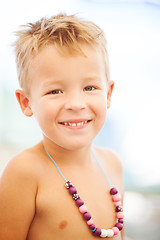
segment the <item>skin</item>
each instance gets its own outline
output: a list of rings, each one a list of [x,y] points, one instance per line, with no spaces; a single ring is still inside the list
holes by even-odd
[[[88,208],[96,227],[108,229],[113,227],[115,223],[115,212],[109,191],[109,187],[107,182],[91,153],[92,140],[96,136],[103,126],[106,119],[107,110],[110,106],[111,100],[111,96],[114,84],[113,81],[106,85],[106,82],[103,58],[99,52],[84,45],[85,55],[73,55],[65,56],[60,54],[54,46],[48,46],[40,51],[36,57],[32,60],[29,71],[29,79],[31,83],[30,92],[27,96],[23,90],[16,90],[16,96],[23,113],[27,116],[34,115],[39,125],[43,135],[43,140],[35,146],[22,152],[9,162],[0,180],[0,240],[21,240],[25,239],[30,240],[49,240],[53,239],[60,240],[69,240],[73,239],[82,240],[95,239],[96,237],[92,234],[68,191],[64,186],[65,182],[55,166],[44,150],[44,145],[56,162],[66,178],[71,181],[76,187],[78,192]],[[112,185],[119,189],[119,191],[123,196],[122,166],[118,158],[111,152],[105,149],[95,148],[96,155],[107,173]],[[120,233],[111,239],[122,239]]]

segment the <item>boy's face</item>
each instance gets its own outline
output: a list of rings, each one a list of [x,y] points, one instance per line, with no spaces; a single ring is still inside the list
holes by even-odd
[[[31,84],[29,100],[25,102],[27,108],[30,113],[25,115],[31,115],[33,113],[39,124],[44,136],[44,142],[50,141],[57,146],[70,150],[83,147],[90,143],[100,130],[105,123],[107,107],[110,107],[110,97],[112,92],[113,84],[112,82],[109,86],[106,81],[104,61],[101,54],[97,51],[89,47],[85,46],[83,47],[86,57],[81,54],[65,56],[59,53],[53,45],[42,49],[32,61],[29,71],[29,77],[31,81]]]

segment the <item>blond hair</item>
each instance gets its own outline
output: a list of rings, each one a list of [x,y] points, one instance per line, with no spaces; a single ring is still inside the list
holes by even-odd
[[[14,42],[16,56],[17,70],[20,87],[27,92],[29,91],[29,84],[27,80],[29,66],[34,56],[38,53],[41,48],[46,46],[52,44],[58,48],[63,54],[70,53],[68,54],[80,53],[84,54],[83,51],[83,44],[86,44],[92,47],[98,47],[101,51],[103,55],[104,59],[106,75],[107,81],[109,81],[108,53],[106,47],[106,41],[103,30],[92,22],[83,20],[73,15],[68,16],[64,14],[60,14],[49,18],[43,18],[38,21],[34,23],[28,23],[27,25],[23,25],[21,30],[14,32],[18,37],[15,43]]]

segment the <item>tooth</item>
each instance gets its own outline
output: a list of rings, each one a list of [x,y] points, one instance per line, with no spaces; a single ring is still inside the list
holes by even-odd
[[[76,123],[66,122],[64,122],[64,125],[67,125],[75,127],[76,126],[80,126],[86,124],[87,124],[88,121],[87,120],[80,122]]]

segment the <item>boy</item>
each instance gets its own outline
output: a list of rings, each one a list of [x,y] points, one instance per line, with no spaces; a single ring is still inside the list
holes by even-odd
[[[107,173],[111,183],[123,194],[122,171],[120,162],[114,154],[107,150],[95,147],[92,151],[92,141],[105,123],[107,109],[110,107],[111,97],[114,84],[109,78],[108,59],[104,35],[101,29],[91,22],[84,21],[74,16],[59,15],[48,19],[44,18],[33,24],[28,24],[25,29],[17,32],[18,38],[15,44],[18,74],[21,90],[16,90],[16,96],[23,113],[27,116],[34,115],[41,129],[43,136],[43,140],[35,146],[24,151],[10,161],[3,174],[0,181],[0,240],[49,240],[53,239],[60,240],[89,240],[99,237],[110,237],[110,239],[122,239],[123,215],[119,196],[115,187],[110,192],[110,186],[105,178]],[[67,188],[64,187],[66,181]],[[73,185],[68,181],[72,181]]]

